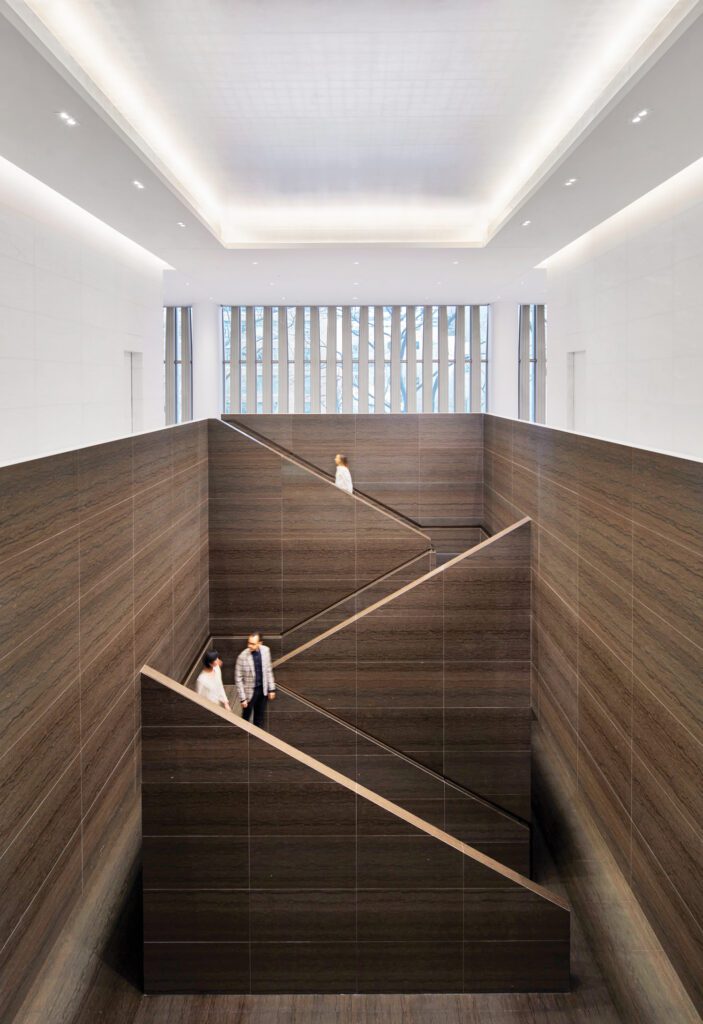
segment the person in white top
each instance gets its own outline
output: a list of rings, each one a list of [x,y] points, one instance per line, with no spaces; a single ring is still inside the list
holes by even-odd
[[[228,710],[232,710],[224,688],[221,672],[222,661],[216,650],[206,652],[203,656],[203,669],[197,677],[195,689],[198,694]]]
[[[350,493],[353,493],[353,486],[351,474],[348,465],[348,458],[340,453],[335,456],[336,473],[335,478],[335,483],[337,487]]]

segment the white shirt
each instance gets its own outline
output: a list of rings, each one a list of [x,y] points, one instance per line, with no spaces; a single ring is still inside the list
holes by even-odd
[[[212,671],[203,670],[198,676],[196,682],[196,692],[200,695],[215,703],[227,705],[228,701],[224,688],[222,678],[220,666],[215,666]]]
[[[336,469],[335,483],[337,487],[350,493],[353,493],[353,485],[350,471],[347,466],[339,465]]]

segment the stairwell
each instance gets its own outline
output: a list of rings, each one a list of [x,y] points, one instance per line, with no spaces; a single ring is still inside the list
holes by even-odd
[[[177,978],[190,991],[545,991],[569,987],[569,912],[561,900],[530,882],[530,520],[523,520],[489,539],[477,524],[444,524],[423,528],[364,494],[343,495],[323,471],[270,440],[229,421],[225,428],[246,451],[278,460],[296,470],[299,484],[314,480],[316,502],[329,495],[343,507],[389,522],[416,547],[410,556],[372,576],[368,552],[355,551],[354,589],[302,616],[281,614],[281,629],[266,631],[274,656],[279,699],[268,705],[265,730],[258,729],[150,669],[143,671],[145,891],[145,979],[147,991],[172,991]],[[215,631],[207,646],[217,646],[230,675],[246,631]],[[164,901],[176,926],[177,940],[164,938]],[[161,854],[175,847],[176,863],[161,864]],[[214,883],[200,865],[200,857],[213,865]],[[228,966],[234,952],[249,968]]]

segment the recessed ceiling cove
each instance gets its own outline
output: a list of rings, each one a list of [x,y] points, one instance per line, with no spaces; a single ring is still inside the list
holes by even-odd
[[[484,246],[524,198],[556,164],[691,8],[689,0],[388,0],[253,0],[178,2],[158,0],[10,0],[13,7],[225,246],[355,243]]]

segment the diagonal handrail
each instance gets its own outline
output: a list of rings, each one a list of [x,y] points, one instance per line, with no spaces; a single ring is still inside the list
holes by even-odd
[[[234,419],[227,419],[223,417],[220,422],[292,463],[314,475],[325,482],[335,486],[334,478],[323,470],[276,442]],[[428,547],[432,549],[432,542],[430,536],[413,520],[387,505],[356,489],[350,496],[390,518],[426,539],[428,543]]]
[[[359,798],[375,805],[436,840],[452,848],[508,881],[565,910],[570,911],[568,903],[556,893],[511,869],[466,843],[408,811],[400,805],[389,800],[264,730],[210,701],[148,665],[144,665],[141,671],[142,676],[165,687],[226,722],[247,733],[314,771],[328,781],[333,782],[354,793]]]
[[[442,574],[465,559],[475,557],[503,538],[531,521],[529,517],[524,517],[481,543],[457,555],[414,580],[410,581],[395,591],[314,637],[292,651],[280,656],[273,664],[275,668],[281,665],[359,620],[376,611],[431,579]]]
[[[417,761],[398,749],[370,734],[287,686],[277,682],[277,690],[291,697],[367,741],[407,763],[464,796],[474,800],[478,803],[524,830],[529,837],[531,828],[529,822],[473,791],[457,783],[431,768]]]

